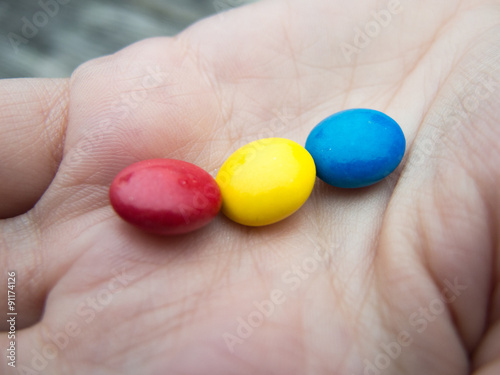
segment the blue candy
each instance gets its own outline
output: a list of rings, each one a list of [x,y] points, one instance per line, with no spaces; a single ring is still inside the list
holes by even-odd
[[[400,163],[404,155],[406,143],[404,135],[400,127],[393,119],[381,112],[369,109],[350,109],[335,114],[320,122],[309,134],[305,147],[312,156],[316,164],[317,176],[325,182],[336,187],[349,188],[355,188],[369,186],[381,180],[393,172]]]

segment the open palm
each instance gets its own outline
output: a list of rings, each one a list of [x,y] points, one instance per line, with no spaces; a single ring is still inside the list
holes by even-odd
[[[1,356],[2,373],[48,374],[465,374],[478,368],[478,374],[499,374],[499,335],[498,262],[500,131],[498,126],[500,90],[500,1],[382,1],[265,1],[201,21],[175,38],[146,39],[115,54],[85,63],[67,80],[13,80],[0,83],[2,112],[0,212],[2,275],[16,271],[17,353],[16,369],[9,367],[7,357]],[[402,125],[408,142],[405,159],[394,175],[372,187],[352,190],[335,189],[318,180],[311,197],[297,213],[278,224],[257,228],[242,227],[220,216],[206,228],[188,235],[162,238],[143,233],[120,220],[109,205],[108,188],[114,176],[125,166],[143,159],[166,157],[193,162],[214,175],[230,153],[249,141],[272,136],[288,138],[303,144],[313,125],[334,112],[355,107],[380,109]],[[10,346],[6,332],[1,339],[2,350]]]

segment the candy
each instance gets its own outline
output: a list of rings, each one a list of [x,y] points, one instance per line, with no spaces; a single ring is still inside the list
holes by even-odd
[[[213,178],[204,170],[188,162],[171,159],[153,159],[142,161],[131,165],[122,170],[113,180],[109,193],[111,203],[115,211],[126,221],[146,231],[158,234],[167,235],[187,233],[208,224],[219,212],[222,201],[219,187]]]
[[[303,205],[311,193],[314,185],[316,172],[314,162],[310,154],[301,146],[293,141],[281,138],[268,138],[252,142],[235,151],[224,163],[217,174],[216,180],[220,187],[223,199],[222,211],[229,218],[238,223],[250,226],[261,226],[277,222],[291,215]]]
[[[321,122],[311,131],[305,146],[312,156],[316,164],[318,177],[330,185],[345,188],[354,188],[367,186],[375,183],[386,177],[398,166],[402,159],[405,151],[405,137],[399,125],[390,117],[378,111],[367,109],[351,109],[334,114]]]

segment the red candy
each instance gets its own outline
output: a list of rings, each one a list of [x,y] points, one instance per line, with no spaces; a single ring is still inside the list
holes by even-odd
[[[115,211],[126,221],[146,231],[158,234],[169,235],[187,233],[202,227],[210,222],[220,210],[222,201],[220,190],[217,184],[210,174],[193,164],[183,161],[171,159],[151,159],[132,164],[124,169],[116,176],[111,185],[109,194],[111,203]]]

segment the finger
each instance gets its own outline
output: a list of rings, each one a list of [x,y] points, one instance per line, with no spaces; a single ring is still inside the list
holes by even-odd
[[[0,218],[6,218],[15,216],[25,212],[33,206],[46,189],[52,180],[59,165],[62,153],[62,145],[65,133],[68,96],[68,79],[15,79],[0,81],[0,181]]]
[[[109,184],[118,171],[134,161],[157,157],[171,157],[196,162],[201,149],[212,156],[207,147],[214,116],[213,95],[209,95],[201,87],[199,73],[186,62],[182,67],[182,56],[178,48],[160,48],[170,43],[168,38],[141,42],[114,55],[86,63],[73,73],[71,81],[71,104],[67,117],[68,127],[62,122],[62,131],[64,135],[64,152],[57,174],[34,208],[28,214],[0,222],[0,270],[3,274],[14,269],[19,276],[17,305],[23,313],[18,322],[18,328],[28,327],[40,319],[47,295],[79,257],[93,247],[103,251],[104,237],[111,241],[109,248],[115,248],[114,224],[117,219],[109,205],[108,194]],[[211,166],[220,165],[220,160],[211,160]],[[7,323],[0,323],[0,330],[8,328]],[[49,182],[58,165],[56,164],[49,177]],[[0,291],[0,298],[8,298]],[[209,170],[205,164],[197,163]],[[156,61],[162,61],[161,68]],[[198,126],[206,123],[210,126]],[[108,218],[114,221],[108,224]]]

